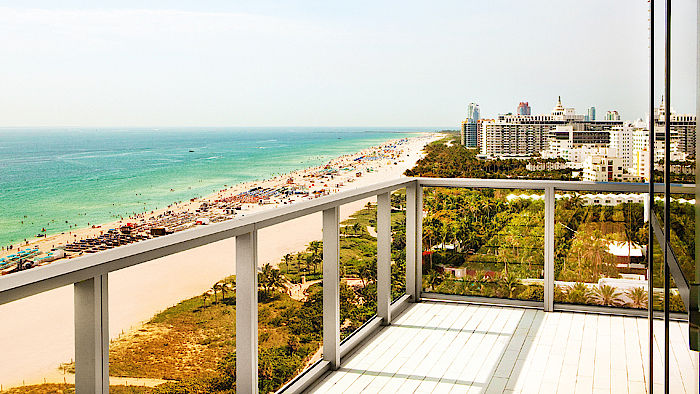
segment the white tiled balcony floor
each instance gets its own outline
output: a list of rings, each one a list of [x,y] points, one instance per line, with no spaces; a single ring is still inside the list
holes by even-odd
[[[383,328],[352,354],[343,359],[339,370],[327,373],[306,392],[317,393],[503,393],[644,393],[647,364],[647,319],[571,312],[544,312],[532,309],[486,306],[441,302],[422,302],[413,304],[388,327]],[[688,349],[688,324],[671,322],[671,393],[697,393],[698,354]],[[655,359],[655,383],[663,383],[663,353],[657,351]],[[659,322],[655,329],[657,349],[662,349],[663,322]],[[662,387],[655,384],[655,392],[663,392]]]

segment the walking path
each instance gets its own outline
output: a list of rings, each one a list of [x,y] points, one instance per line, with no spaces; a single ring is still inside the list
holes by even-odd
[[[319,280],[308,281],[304,283],[300,284],[286,283],[285,286],[287,289],[287,291],[291,298],[300,301],[306,300],[306,292],[309,287],[317,283],[321,283],[323,279],[317,279]]]

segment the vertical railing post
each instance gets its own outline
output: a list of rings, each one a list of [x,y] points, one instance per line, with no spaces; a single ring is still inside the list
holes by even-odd
[[[77,393],[109,393],[109,367],[108,288],[107,273],[74,284],[74,317],[75,339],[75,387]]]
[[[340,309],[339,286],[339,206],[323,210],[323,236],[323,349],[323,359],[330,362],[332,371],[340,367]]]
[[[654,374],[654,352],[655,344],[653,340],[654,336],[654,323],[653,319],[654,311],[653,283],[654,263],[654,240],[655,236],[652,226],[652,216],[655,215],[654,210],[654,162],[655,136],[656,136],[654,111],[655,107],[655,97],[654,93],[655,77],[654,67],[655,63],[655,0],[649,0],[649,45],[650,55],[649,68],[650,72],[649,95],[649,123],[648,127],[649,133],[648,147],[649,193],[647,199],[649,205],[645,205],[645,217],[648,228],[647,263],[647,291],[648,303],[647,307],[648,317],[648,348],[647,389],[649,394],[653,394],[654,388],[653,384]]]
[[[663,247],[664,265],[664,363],[664,393],[668,394],[670,390],[670,297],[670,275],[668,253],[670,238],[671,219],[670,214],[670,188],[671,134],[671,47],[671,20],[672,12],[671,10],[672,0],[666,0],[665,15],[666,20],[665,27],[665,47],[664,88],[665,108],[663,108],[665,113],[664,126],[664,206],[664,219],[663,223],[664,234]],[[652,178],[654,173],[654,165],[650,169]],[[650,342],[654,339],[650,335]],[[655,133],[651,129],[649,133]]]
[[[419,302],[422,288],[422,195],[422,187],[416,182],[406,186],[406,292],[410,297],[412,302]]]
[[[692,341],[694,338],[694,346],[690,347],[695,350],[700,350],[700,288],[697,282],[700,281],[700,266],[696,260],[695,269],[695,283],[691,286],[692,302],[691,313],[689,316],[689,335]],[[700,128],[700,96],[700,46],[697,46],[696,61],[696,113],[695,158],[700,157],[700,136],[697,132]],[[695,256],[700,256],[700,207],[696,202],[695,207]],[[700,166],[696,165],[695,176],[695,200],[700,202]],[[699,370],[694,375],[694,386],[700,394],[700,354],[694,354]],[[700,43],[700,23],[696,23],[696,40]],[[700,21],[700,6],[696,8],[697,14],[696,21]]]
[[[405,233],[406,243],[405,241],[406,249],[405,253],[406,267],[406,293],[410,298],[412,302],[417,302],[418,298],[416,291],[416,282],[415,271],[416,261],[414,252],[416,248],[416,198],[417,184],[415,182],[406,186],[406,228]]]
[[[390,307],[391,299],[391,217],[390,196],[389,192],[377,195],[377,216],[376,220],[377,224],[377,314],[382,320],[382,324],[387,325],[391,323]]]
[[[258,302],[257,279],[257,229],[250,232],[236,236],[236,392],[241,393],[258,393]]]
[[[547,313],[553,311],[554,285],[554,258],[555,242],[554,225],[555,221],[554,217],[555,209],[555,191],[554,187],[547,187],[545,190],[545,198],[544,249],[544,309]]]

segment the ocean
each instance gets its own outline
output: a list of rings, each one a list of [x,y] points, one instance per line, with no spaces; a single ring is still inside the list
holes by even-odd
[[[171,203],[207,195],[233,184],[269,178],[275,175],[321,164],[339,155],[355,152],[387,140],[408,137],[416,133],[436,130],[432,128],[321,128],[259,127],[255,128],[67,129],[0,129],[0,245],[6,245],[34,237],[44,229],[50,234],[107,222],[133,214],[164,207]]]

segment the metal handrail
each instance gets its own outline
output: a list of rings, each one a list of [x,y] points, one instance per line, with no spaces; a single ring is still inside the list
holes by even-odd
[[[607,182],[569,181],[543,180],[486,179],[466,178],[434,178],[418,177],[417,180],[420,186],[425,187],[445,187],[478,188],[522,189],[539,190],[544,190],[552,186],[555,190],[568,191],[592,191],[607,192],[630,193],[641,193],[648,194],[649,188],[649,183]],[[695,184],[672,184],[671,191],[672,194],[694,194]],[[661,183],[654,186],[657,193],[661,193],[665,190]]]
[[[341,205],[400,188],[416,181],[412,178],[399,178],[330,195],[252,214],[218,223],[186,230],[172,234],[79,257],[16,273],[0,278],[0,305],[84,280],[197,247],[230,238],[304,216],[322,211],[331,207]]]

